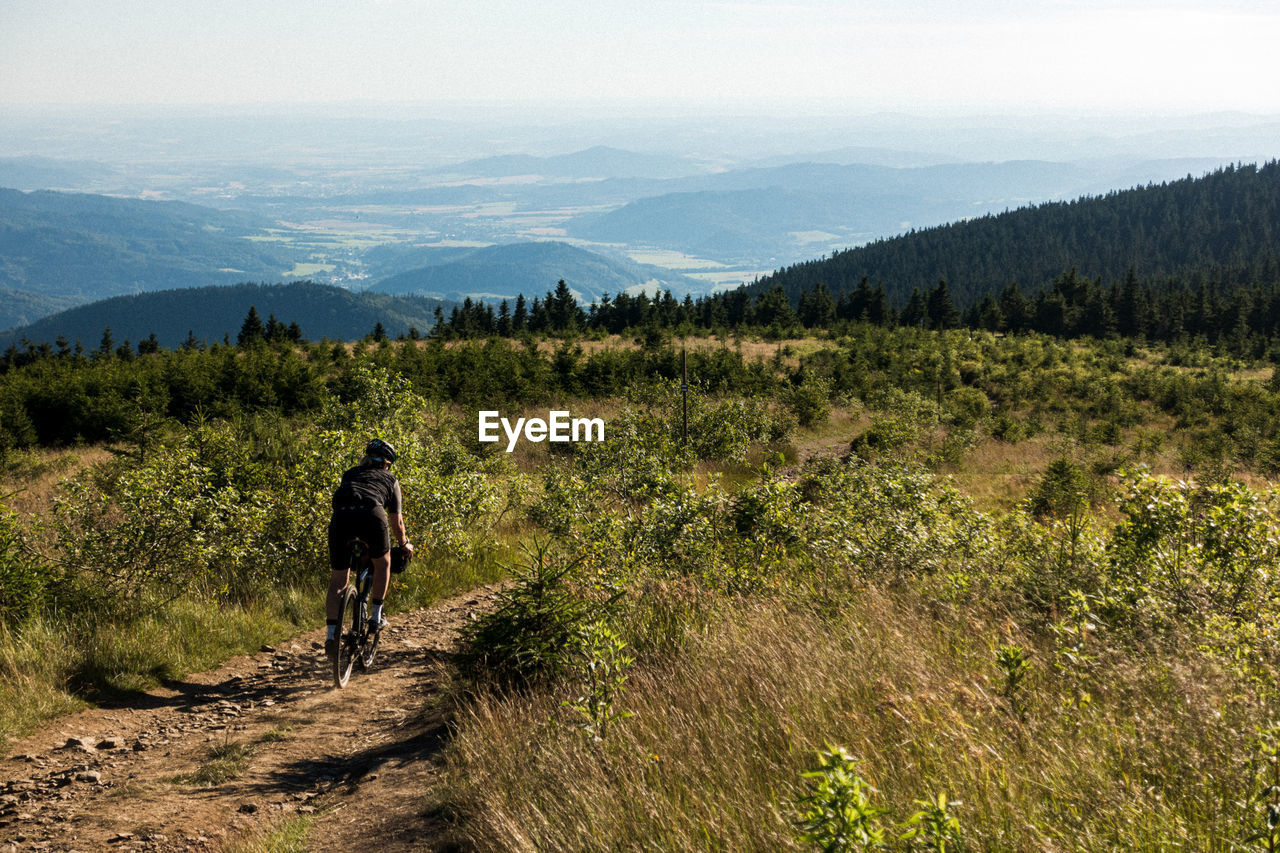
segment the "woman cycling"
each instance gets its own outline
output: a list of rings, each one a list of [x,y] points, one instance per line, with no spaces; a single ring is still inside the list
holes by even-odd
[[[392,531],[411,557],[413,550],[408,540],[403,521],[399,481],[389,470],[397,457],[395,447],[376,437],[367,446],[360,464],[346,471],[333,497],[333,512],[328,531],[331,577],[326,604],[327,635],[325,645],[326,654],[331,657],[337,654],[338,614],[339,594],[349,581],[349,544],[352,539],[360,539],[366,543],[374,572],[370,598],[371,609],[370,618],[371,630],[379,631],[388,624],[381,611],[390,580],[390,552]]]

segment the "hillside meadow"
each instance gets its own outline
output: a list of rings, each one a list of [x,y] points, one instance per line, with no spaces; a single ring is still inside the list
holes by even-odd
[[[1280,547],[1278,393],[1270,365],[1172,345],[853,325],[798,340],[738,336],[577,338],[192,347],[137,355],[51,353],[0,372],[4,512],[0,516],[0,737],[13,738],[84,702],[128,699],[131,691],[320,624],[325,577],[323,545],[330,490],[372,433],[399,446],[408,528],[423,552],[389,599],[400,610],[506,576],[500,607],[473,624],[457,663],[443,785],[421,803],[463,849],[955,850],[1274,849],[1280,844],[1276,662],[1280,608],[1271,580]],[[555,408],[608,421],[604,443],[519,445],[513,454],[476,440],[477,407],[530,416]],[[679,387],[682,348],[690,375],[687,440]]]

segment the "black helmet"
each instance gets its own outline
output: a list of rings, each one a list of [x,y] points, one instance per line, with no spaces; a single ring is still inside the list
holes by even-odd
[[[376,438],[369,442],[365,449],[365,455],[377,461],[385,461],[389,463],[394,463],[398,456],[397,452],[393,446],[387,442],[381,439]]]

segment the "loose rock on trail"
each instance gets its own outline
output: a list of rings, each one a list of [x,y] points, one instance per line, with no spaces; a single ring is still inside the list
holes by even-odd
[[[383,636],[372,672],[354,674],[345,689],[335,690],[323,650],[323,629],[144,693],[123,705],[90,709],[59,719],[42,731],[12,744],[0,764],[0,851],[214,851],[263,835],[286,820],[306,814],[315,820],[308,838],[329,850],[353,850],[374,845],[383,850],[432,849],[430,821],[422,813],[446,729],[442,711],[430,710],[432,697],[441,695],[459,628],[496,599],[497,586],[481,588],[422,610],[396,615]]]

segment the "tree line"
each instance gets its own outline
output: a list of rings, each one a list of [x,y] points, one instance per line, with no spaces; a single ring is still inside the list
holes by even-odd
[[[678,301],[668,290],[656,295],[617,293],[585,306],[579,303],[564,280],[542,297],[503,300],[497,305],[469,298],[446,314],[437,306],[434,326],[423,331],[411,324],[397,339],[479,340],[494,337],[636,334],[653,343],[673,334],[750,333],[776,339],[824,330],[845,331],[850,324],[942,330],[964,328],[1005,333],[1038,333],[1060,337],[1129,338],[1218,348],[1224,354],[1255,361],[1280,351],[1280,276],[1261,284],[1202,276],[1141,282],[1132,268],[1122,279],[1107,283],[1070,269],[1030,295],[1015,281],[961,311],[945,278],[926,290],[914,289],[902,307],[893,306],[884,287],[863,278],[854,289],[835,297],[823,282],[801,292],[794,306],[779,285],[754,296],[745,289]],[[21,341],[0,354],[0,374],[36,361],[73,358],[127,360],[163,349],[154,333],[134,344],[127,340],[118,343],[108,326],[95,350],[60,336],[51,344]],[[272,313],[264,323],[255,306],[251,306],[233,343],[243,347],[262,343],[305,344],[299,323],[279,321]],[[376,344],[392,337],[379,320],[362,340]],[[189,332],[180,350],[204,349],[208,343]],[[230,336],[224,336],[222,346],[231,346]]]
[[[605,294],[598,302],[580,306],[563,280],[554,291],[529,303],[523,295],[494,307],[483,301],[467,299],[446,317],[440,312],[431,335],[449,340],[517,336],[524,334],[751,331],[777,338],[854,323],[936,329],[968,328],[1011,333],[1034,332],[1062,337],[1135,338],[1164,342],[1193,341],[1223,347],[1223,352],[1241,358],[1262,358],[1280,337],[1280,274],[1262,282],[1198,274],[1160,280],[1140,280],[1133,269],[1112,282],[1085,277],[1072,267],[1030,294],[1014,281],[962,309],[945,278],[928,288],[914,288],[902,306],[893,305],[884,286],[865,277],[852,289],[835,296],[823,281],[801,291],[793,304],[779,285],[755,294],[745,289],[677,301],[668,290],[658,295]]]

